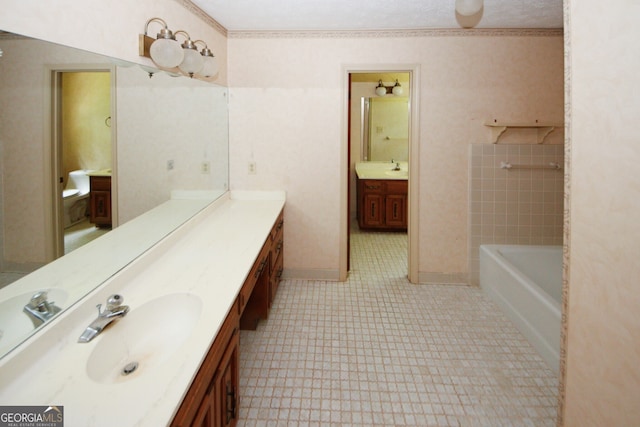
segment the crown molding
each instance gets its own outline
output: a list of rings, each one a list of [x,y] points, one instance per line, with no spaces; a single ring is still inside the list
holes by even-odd
[[[200,18],[210,26],[220,33],[220,34],[228,38],[228,30],[222,25],[209,15],[196,5],[189,0],[175,0],[189,11]]]
[[[236,30],[230,30],[227,34],[228,38],[257,39],[290,38],[322,38],[326,39],[341,38],[389,38],[434,37],[498,37],[502,36],[515,37],[548,37],[563,36],[563,29],[472,29],[444,28],[442,29],[419,29],[397,30],[300,30],[278,31]]]

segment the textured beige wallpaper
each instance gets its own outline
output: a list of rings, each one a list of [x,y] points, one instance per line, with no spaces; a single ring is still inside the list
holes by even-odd
[[[564,425],[569,427],[598,426],[639,426],[640,420],[640,317],[637,312],[640,305],[639,277],[640,193],[638,118],[640,114],[640,56],[637,49],[640,31],[636,21],[640,13],[640,5],[636,2],[613,2],[603,3],[593,0],[571,0],[569,7],[570,75],[568,79],[571,89],[570,109],[571,125],[570,164],[569,249],[568,282],[566,309],[567,320]]]
[[[340,210],[347,207],[340,195],[341,152],[346,149],[342,131],[346,128],[346,108],[343,104],[342,68],[352,64],[381,64],[382,68],[394,64],[419,64],[421,72],[419,94],[420,131],[419,176],[419,219],[419,273],[439,277],[446,275],[466,278],[468,271],[468,144],[489,142],[489,129],[482,124],[489,119],[512,121],[540,120],[563,123],[563,40],[561,36],[504,35],[462,36],[457,32],[455,36],[377,37],[318,36],[248,37],[229,38],[229,70],[231,90],[231,182],[234,189],[286,189],[288,199],[288,241],[286,261],[288,269],[335,272],[339,269]],[[562,143],[564,134],[561,129],[548,137],[547,143]],[[530,142],[531,134],[504,135],[512,141]],[[246,164],[251,158],[256,162],[258,174],[247,175]]]

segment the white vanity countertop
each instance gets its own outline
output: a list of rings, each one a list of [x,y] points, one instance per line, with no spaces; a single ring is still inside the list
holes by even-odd
[[[107,168],[107,169],[96,170],[88,172],[87,175],[90,176],[106,176],[110,177],[112,174],[112,170],[111,168]]]
[[[408,179],[408,162],[371,162],[360,162],[356,163],[355,168],[357,176],[360,179],[405,180]],[[398,163],[400,167],[400,171],[395,171],[396,165]]]
[[[0,361],[0,405],[64,405],[65,426],[145,426],[156,427],[169,424],[237,295],[284,204],[284,192],[258,193],[231,192],[205,209],[149,251],[88,296],[80,305],[64,313],[47,328]],[[162,296],[177,293],[188,293],[201,299],[202,309],[193,329],[183,331],[187,336],[182,344],[158,365],[149,364],[145,372],[145,360],[141,361],[137,371],[117,382],[99,384],[88,376],[87,363],[94,348],[109,334],[125,327],[129,316],[145,303]],[[105,303],[107,296],[119,292],[130,309],[129,314],[110,327],[88,344],[80,344],[75,341],[96,316],[95,304]],[[172,316],[171,310],[167,310],[166,316]],[[150,330],[150,334],[163,332]]]

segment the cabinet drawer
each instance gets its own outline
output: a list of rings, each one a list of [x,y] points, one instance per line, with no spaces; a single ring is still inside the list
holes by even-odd
[[[385,180],[361,180],[360,182],[362,193],[381,193],[385,192]]]
[[[391,194],[406,195],[408,191],[408,185],[406,180],[388,180],[386,183],[386,190],[387,194]]]
[[[270,305],[272,304],[275,298],[277,291],[278,285],[282,277],[283,271],[283,256],[279,256],[276,261],[273,267],[271,276],[270,281]]]
[[[282,254],[284,246],[283,238],[283,234],[279,233],[276,241],[272,244],[271,251],[271,257],[270,255],[271,261],[271,274],[274,270],[278,259],[282,258]]]
[[[271,242],[273,243],[274,242],[278,239],[278,235],[281,234],[284,226],[284,223],[283,212],[281,212],[278,217],[270,233]]]
[[[263,272],[265,268],[269,268],[270,249],[268,245],[265,244],[250,271],[242,287],[238,296],[238,314],[241,316],[254,290],[257,280]]]
[[[90,179],[90,189],[93,190],[99,190],[110,191],[111,189],[111,177],[91,176]]]

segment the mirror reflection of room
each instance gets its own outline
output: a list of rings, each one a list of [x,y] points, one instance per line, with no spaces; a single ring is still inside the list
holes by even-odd
[[[383,268],[388,271],[398,270],[398,277],[405,277],[407,272],[408,189],[409,139],[409,73],[372,73],[351,73],[351,156],[354,160],[351,184],[351,259],[357,264],[359,259],[366,259],[372,256],[384,262]],[[358,268],[358,265],[351,265],[351,269]]]
[[[64,254],[68,253],[104,234],[111,228],[111,154],[112,150],[111,137],[111,76],[109,71],[60,72],[60,85],[55,89],[60,91],[59,114],[54,115],[60,118],[59,127],[59,139],[62,168],[61,176],[64,187],[62,192],[63,206]]]
[[[227,88],[209,82],[155,73],[137,66],[89,52],[0,31],[0,164],[0,358],[124,267],[228,190],[228,129]],[[78,245],[72,246],[69,237],[74,232],[82,234]],[[172,126],[187,120],[199,126]],[[104,257],[104,246],[109,246],[112,256]],[[103,234],[91,244],[85,244],[97,234]],[[189,109],[176,109],[174,105],[190,105]],[[37,308],[38,320],[29,308]]]
[[[384,97],[362,98],[364,114],[363,139],[365,145],[363,155],[363,161],[392,162],[408,162],[409,103],[407,97]]]

